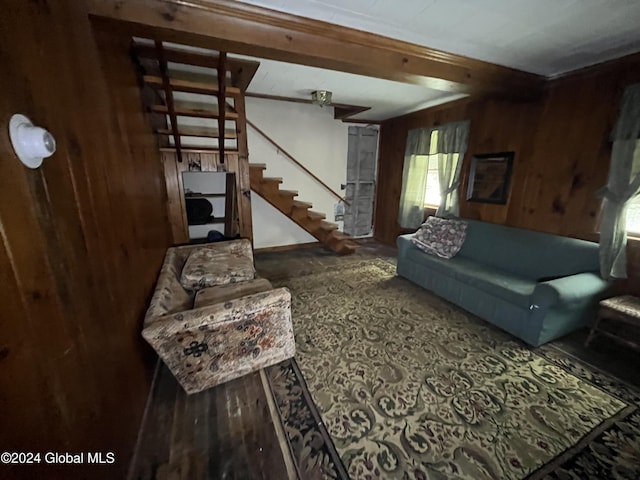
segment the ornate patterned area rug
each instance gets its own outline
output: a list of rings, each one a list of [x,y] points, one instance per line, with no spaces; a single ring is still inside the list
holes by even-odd
[[[640,395],[637,390],[568,356],[552,346],[531,349],[495,328],[405,280],[395,276],[395,266],[382,260],[361,260],[336,268],[320,268],[274,282],[291,288],[297,349],[296,360],[284,362],[266,370],[300,478],[487,479],[530,479],[640,478]]]

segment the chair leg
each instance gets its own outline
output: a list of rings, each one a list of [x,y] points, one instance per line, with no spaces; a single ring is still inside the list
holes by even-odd
[[[596,318],[588,336],[585,342],[585,347],[588,347],[593,338],[594,337],[601,319],[602,318],[600,313],[599,312]]]

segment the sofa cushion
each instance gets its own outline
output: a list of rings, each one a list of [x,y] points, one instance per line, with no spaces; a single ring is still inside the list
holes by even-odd
[[[473,220],[466,220],[468,224],[466,231],[466,239],[457,256],[475,260],[527,278],[538,280],[562,277],[583,272],[599,272],[599,256],[597,243],[551,234]]]
[[[458,256],[451,259],[445,259],[430,255],[426,255],[415,247],[411,247],[406,250],[406,259],[425,267],[424,275],[436,275],[449,276],[523,308],[530,308],[531,298],[537,282],[522,276],[481,263],[471,259]]]
[[[412,240],[417,247],[426,253],[449,259],[455,256],[460,249],[465,239],[466,233],[466,222],[458,220],[440,218],[431,216],[427,220],[416,233]]]
[[[249,295],[270,290],[273,288],[271,284],[267,279],[261,278],[254,279],[238,283],[223,285],[202,289],[197,292],[194,303],[194,308],[199,308],[208,305],[213,305],[217,303],[225,302]]]
[[[255,278],[255,271],[252,257],[248,257],[241,251],[236,251],[221,252],[215,249],[203,247],[192,251],[186,261],[181,274],[180,282],[185,289],[193,290],[249,280]]]

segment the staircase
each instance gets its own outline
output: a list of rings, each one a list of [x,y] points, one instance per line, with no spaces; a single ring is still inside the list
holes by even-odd
[[[251,190],[258,194],[282,213],[333,251],[339,254],[352,254],[358,246],[351,237],[339,231],[336,224],[325,221],[325,214],[310,210],[312,204],[295,199],[299,192],[279,189],[283,179],[264,176],[265,164],[250,164],[250,180]]]
[[[225,171],[234,174],[234,188],[227,187],[226,191],[234,191],[235,201],[227,202],[225,217],[225,235],[253,238],[249,190],[254,191],[330,249],[340,254],[353,253],[358,246],[349,236],[337,230],[338,226],[325,221],[325,215],[310,210],[311,204],[296,200],[297,192],[279,189],[283,179],[262,177],[266,165],[248,164],[247,127],[249,125],[273,144],[301,169],[336,197],[343,199],[246,118],[244,98],[246,90],[258,68],[260,62],[227,56],[225,52],[187,50],[158,40],[137,38],[132,42],[131,51],[142,91],[142,97],[151,118],[151,124],[160,146],[167,188],[167,207],[175,243],[185,243],[190,240],[188,220],[185,209],[185,194],[182,173],[192,171]]]

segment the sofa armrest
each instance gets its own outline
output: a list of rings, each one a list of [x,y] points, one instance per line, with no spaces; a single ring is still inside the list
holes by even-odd
[[[540,307],[545,308],[558,303],[570,304],[599,299],[606,291],[610,285],[607,281],[603,280],[599,275],[589,272],[585,272],[544,282],[538,283],[534,290],[532,298],[532,307]]]
[[[411,233],[412,234],[406,234],[398,236],[396,240],[396,244],[398,249],[398,257],[404,257],[408,249],[413,245],[411,241],[415,234]]]
[[[153,319],[142,332],[143,337],[151,343],[155,339],[172,337],[179,333],[198,330],[209,330],[236,322],[240,322],[248,316],[270,308],[282,308],[290,311],[291,305],[291,294],[286,288],[279,288],[242,297],[234,300],[169,314]]]

